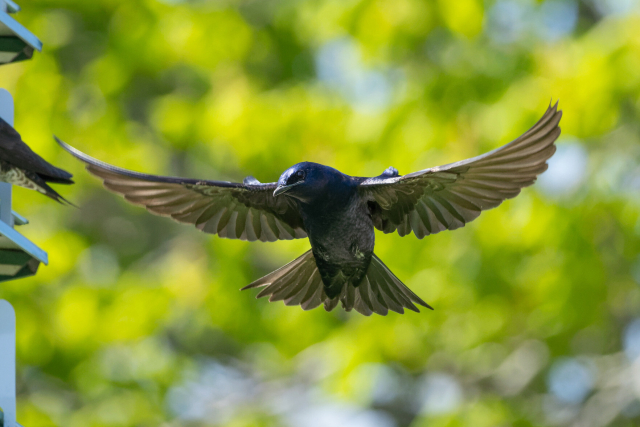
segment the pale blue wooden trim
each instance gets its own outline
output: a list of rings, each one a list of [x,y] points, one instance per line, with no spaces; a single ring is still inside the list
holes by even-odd
[[[12,226],[14,225],[12,213],[12,188],[11,184],[5,183],[0,183],[0,220]],[[0,89],[0,117],[12,126],[14,125],[14,103],[12,95],[5,89]]]
[[[28,219],[27,219],[16,212],[12,210],[13,221],[14,225],[19,225],[17,226],[24,225],[25,225],[29,223]]]
[[[11,0],[4,0],[7,6],[7,12],[10,13],[16,13],[20,11],[21,10],[20,6]]]
[[[35,35],[30,32],[23,26],[6,12],[0,10],[0,22],[6,26],[18,37],[33,48],[39,51],[42,51],[42,43]]]
[[[4,427],[16,427],[16,353],[15,349],[16,341],[16,329],[15,312],[11,304],[4,300],[0,300],[0,406],[4,412]]]
[[[6,237],[21,248],[23,250],[38,260],[46,265],[48,264],[48,256],[46,252],[41,249],[13,228],[0,220],[0,234]]]

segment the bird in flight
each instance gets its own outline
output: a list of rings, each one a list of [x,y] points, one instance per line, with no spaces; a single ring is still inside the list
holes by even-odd
[[[548,166],[546,162],[556,150],[554,143],[560,134],[559,122],[563,113],[552,105],[534,126],[511,143],[477,157],[400,176],[396,168],[390,167],[379,176],[370,178],[349,176],[331,167],[309,162],[298,163],[285,171],[275,183],[262,183],[250,176],[240,183],[148,175],[119,168],[92,158],[56,138],[63,148],[86,164],[86,170],[102,180],[105,188],[158,215],[168,216],[179,222],[192,224],[202,231],[231,239],[270,241],[309,238],[311,249],[296,259],[241,289],[263,288],[257,297],[269,296],[270,301],[283,301],[287,305],[298,305],[307,310],[323,305],[330,312],[340,303],[346,311],[354,310],[369,317],[373,312],[384,316],[391,310],[400,313],[407,309],[419,312],[417,305],[432,308],[400,281],[374,253],[375,228],[385,233],[397,232],[401,237],[413,232],[419,240],[428,235],[461,227],[479,216],[481,211],[496,207],[503,201],[518,195],[522,188],[531,185]]]
[[[72,175],[65,171],[52,165],[30,149],[22,140],[20,134],[4,120],[0,118],[0,181],[37,191],[61,203],[71,204],[47,184],[49,183],[62,184],[73,184]]]

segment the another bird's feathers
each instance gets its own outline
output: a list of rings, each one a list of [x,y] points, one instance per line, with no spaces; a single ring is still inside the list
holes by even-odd
[[[71,174],[50,164],[32,150],[27,144],[23,142],[19,133],[5,121],[0,118],[0,180],[18,186],[37,191],[61,203],[71,204],[46,183],[67,184],[73,184]]]

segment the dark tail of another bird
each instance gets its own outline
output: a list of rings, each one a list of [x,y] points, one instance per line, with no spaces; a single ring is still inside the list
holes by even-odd
[[[72,207],[78,208],[78,206],[68,200],[61,195],[53,189],[48,185],[44,184],[43,188],[46,190],[45,195],[56,201],[60,203],[60,204],[74,206]]]
[[[52,179],[46,176],[42,176],[38,174],[34,174],[29,177],[36,185],[38,191],[52,199],[62,204],[73,206],[77,208],[77,206],[66,199],[47,184],[48,182],[60,184],[74,184],[70,179]]]
[[[374,313],[385,315],[391,310],[403,314],[405,308],[419,313],[419,310],[414,303],[433,309],[401,282],[382,262],[374,253],[367,272],[361,283],[356,287],[349,284],[344,286],[339,296],[332,299],[327,296],[312,252],[310,249],[300,257],[280,268],[243,288],[242,290],[260,287],[265,287],[256,297],[270,296],[269,302],[283,300],[286,305],[300,305],[306,311],[317,307],[323,303],[326,310],[331,312],[340,301],[343,307],[347,312],[353,309],[362,314],[368,316]]]

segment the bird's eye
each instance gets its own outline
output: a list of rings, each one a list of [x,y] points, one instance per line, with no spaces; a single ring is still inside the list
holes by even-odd
[[[301,182],[303,181],[306,175],[306,172],[302,170],[299,170],[289,176],[287,180],[287,184],[290,185]]]

